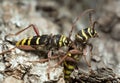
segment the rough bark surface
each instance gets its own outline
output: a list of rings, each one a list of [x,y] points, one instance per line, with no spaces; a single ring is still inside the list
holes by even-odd
[[[91,60],[92,72],[88,72],[90,71],[83,58],[78,64],[78,70],[76,70],[72,73],[71,78],[71,82],[74,83],[76,82],[81,83],[120,83],[120,28],[120,1],[118,0],[13,0],[12,2],[9,0],[0,0],[0,53],[3,51],[7,50],[14,47],[15,46],[10,44],[4,40],[5,35],[9,34],[10,33],[15,33],[20,30],[26,27],[30,24],[35,24],[38,28],[40,32],[40,35],[45,34],[57,34],[59,33],[68,36],[73,22],[76,17],[84,11],[91,8],[95,10],[96,12],[93,16],[93,20],[94,20],[98,21],[98,25],[95,28],[99,34],[99,38],[95,38],[90,40],[89,42],[93,45],[92,56],[90,59],[89,54],[89,50],[88,48],[87,59],[88,61]],[[59,67],[55,68],[49,68],[49,66],[52,66],[56,64],[59,60],[55,59],[55,60],[48,61],[44,63],[31,63],[30,61],[37,61],[45,57],[47,54],[37,52],[37,51],[33,52],[29,51],[27,52],[23,50],[16,48],[16,49],[10,52],[0,55],[0,83],[55,83],[64,83],[63,68],[64,67],[60,65]],[[72,39],[74,39],[74,35],[80,30],[86,27],[89,27],[89,18],[87,14],[86,15],[81,17],[80,19],[77,23],[72,35]],[[30,28],[30,29],[24,32],[17,36],[8,38],[12,41],[18,41],[24,38],[26,38],[30,36],[34,36],[35,34],[32,28]]]

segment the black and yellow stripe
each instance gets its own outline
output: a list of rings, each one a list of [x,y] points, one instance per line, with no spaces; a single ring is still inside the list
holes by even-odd
[[[97,32],[93,29],[90,27],[88,28],[86,28],[79,31],[75,36],[75,41],[77,41],[81,43],[86,43],[89,39],[90,38],[96,37],[97,36]]]
[[[56,34],[58,35],[54,35],[51,39],[51,43],[50,43],[52,47],[59,48],[65,46],[69,46],[71,44],[71,40],[65,36],[64,35]]]
[[[22,40],[17,42],[16,45],[17,46],[30,45],[28,46],[36,45],[40,45],[47,46],[45,47],[49,49],[54,48],[59,48],[64,46],[68,46],[71,42],[71,40],[67,38],[67,37],[63,35],[58,34],[56,35],[51,36],[53,35],[47,35],[35,36],[23,39]]]
[[[63,35],[62,34],[59,41],[59,45],[60,47],[64,45],[64,46],[67,45],[63,42],[66,40],[66,37]]]
[[[69,41],[66,36],[62,35],[61,36],[59,42],[59,47],[66,46],[69,44]]]
[[[73,72],[76,66],[74,62],[68,61],[64,61],[64,78],[65,80],[69,80],[70,78],[71,73]]]
[[[42,45],[42,44],[46,45],[49,41],[49,39],[50,39],[48,35],[44,35],[40,36],[35,36],[23,39],[22,40],[17,42],[16,45],[17,46],[26,45],[30,45],[28,46],[33,45]]]
[[[75,55],[68,53],[67,55],[73,59],[75,60],[73,61],[65,60],[63,64],[64,64],[64,78],[66,82],[70,80],[70,76],[71,74],[77,66],[76,61],[77,63],[80,59],[82,55]]]

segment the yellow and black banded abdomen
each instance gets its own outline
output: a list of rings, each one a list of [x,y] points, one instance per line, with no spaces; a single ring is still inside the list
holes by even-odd
[[[73,59],[73,61],[69,60],[65,60],[64,63],[64,77],[65,81],[70,81],[70,76],[72,72],[73,72],[76,67],[77,69],[77,62],[79,62],[81,58],[82,54],[77,55],[73,55],[69,53],[67,55]]]
[[[69,80],[70,76],[70,74],[74,71],[75,67],[76,67],[74,63],[70,61],[64,61],[64,78],[65,80]]]
[[[90,28],[86,28],[81,30],[75,35],[75,40],[83,43],[87,41],[89,40],[87,39],[94,37],[94,32],[95,34],[94,30],[93,30]]]
[[[23,39],[22,40],[17,42],[16,45],[17,47],[26,45],[29,46],[36,45],[40,45],[47,46],[45,47],[49,49],[54,48],[59,48],[64,46],[68,46],[71,42],[66,36],[58,34],[59,35],[52,35],[54,36],[50,35],[47,35],[35,36]]]
[[[17,46],[30,45],[28,46],[35,45],[43,45],[41,44],[47,45],[49,42],[50,37],[47,35],[44,35],[40,36],[35,36],[23,39],[22,40],[17,42],[16,45]]]

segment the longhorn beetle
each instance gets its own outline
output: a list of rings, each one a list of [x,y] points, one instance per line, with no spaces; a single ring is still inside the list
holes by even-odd
[[[82,56],[84,56],[85,60],[86,61],[88,66],[91,67],[91,63],[90,65],[86,59],[86,57],[84,51],[85,50],[87,45],[89,45],[91,47],[90,51],[92,51],[93,46],[92,45],[88,43],[88,40],[91,38],[98,37],[98,35],[96,31],[97,30],[94,30],[95,25],[97,22],[96,21],[92,22],[91,12],[92,12],[95,10],[91,9],[87,9],[89,10],[84,11],[84,13],[78,16],[76,22],[75,21],[74,26],[73,28],[72,26],[71,33],[69,35],[69,39],[72,33],[74,27],[75,28],[75,24],[77,21],[78,19],[79,21],[80,17],[86,13],[90,12],[89,14],[90,22],[90,27],[83,29],[78,31],[76,35],[75,33],[75,38],[74,42],[77,48],[77,50],[78,50],[83,53],[75,54],[70,54],[69,52],[68,56],[72,58],[72,60],[67,60],[67,58],[64,62],[64,78],[66,82],[70,80],[70,75],[76,67],[77,67],[76,62],[80,62],[79,61]],[[72,50],[75,48],[70,49]]]
[[[49,35],[45,34],[47,35],[41,35],[40,37],[38,29],[35,27],[36,26],[32,24],[30,25],[24,29],[23,29],[18,32],[14,34],[9,34],[5,36],[5,41],[6,41],[12,44],[15,44],[15,47],[1,53],[0,54],[0,55],[8,52],[16,48],[19,48],[25,50],[37,50],[35,49],[40,50],[49,50],[55,48],[55,49],[59,49],[61,47],[66,46],[70,46],[72,42],[69,38],[65,36],[60,34],[54,35]],[[17,42],[13,42],[7,39],[7,37],[12,36],[16,36],[20,34],[22,32],[28,29],[29,28],[32,27],[34,30],[36,34],[36,36],[25,38]]]

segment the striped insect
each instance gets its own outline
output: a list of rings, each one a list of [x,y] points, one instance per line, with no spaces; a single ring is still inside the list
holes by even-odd
[[[49,35],[45,34],[47,35],[41,35],[40,37],[38,29],[35,27],[36,26],[32,24],[30,25],[24,29],[23,29],[18,32],[14,34],[9,34],[5,36],[5,41],[9,42],[10,43],[15,45],[15,47],[10,49],[6,51],[4,51],[1,53],[0,54],[1,55],[10,51],[16,48],[18,48],[24,50],[36,50],[47,51],[57,49],[57,50],[61,47],[66,46],[70,46],[72,42],[69,38],[65,36],[60,34],[54,35]],[[13,36],[19,35],[20,33],[28,29],[28,28],[32,27],[33,27],[34,30],[36,34],[36,36],[34,36],[22,39],[22,40],[15,42],[13,42],[7,39],[8,37]]]
[[[97,21],[92,22],[91,12],[90,14],[89,12],[90,23],[90,27],[83,29],[78,31],[76,35],[75,33],[75,40],[74,41],[78,49],[83,51],[86,50],[87,52],[87,46],[91,47],[89,48],[90,54],[90,59],[92,55],[92,53],[93,45],[87,41],[89,41],[89,39],[93,38],[98,37],[98,34],[96,30],[94,29],[97,22]],[[86,57],[85,58],[86,54],[84,54],[84,56],[85,60],[90,68],[91,70],[91,66],[90,62],[87,62]]]
[[[79,62],[79,61],[82,56],[82,52],[78,54],[74,54],[68,53],[67,55],[71,58],[68,58],[63,62],[64,66],[64,78],[66,82],[68,81],[69,83],[70,79],[70,76],[72,72],[73,72],[76,67],[77,69],[77,62]],[[80,55],[81,55],[81,56],[80,57]]]
[[[47,35],[35,36],[23,39],[23,40],[17,42],[16,45],[17,47],[28,46],[29,46],[34,49],[39,50],[44,50],[42,51],[47,50],[48,50],[48,51],[52,49],[59,49],[59,48],[64,46],[68,46],[72,43],[71,42],[67,37],[63,35],[58,34],[56,35]]]
[[[96,23],[97,22],[94,22],[92,27],[86,28],[79,31],[77,32],[79,33],[75,34],[75,42],[79,43],[80,44],[87,44],[88,40],[91,38],[99,37],[98,36],[98,35],[96,31],[95,29],[94,31],[94,27]]]
[[[98,37],[98,35],[95,29],[94,30],[95,25],[97,22],[96,21],[92,23],[91,15],[91,11],[92,12],[95,10],[91,9],[89,9],[85,11],[80,15],[78,16],[75,23],[74,22],[74,27],[73,27],[72,26],[71,33],[72,33],[73,29],[74,28],[75,28],[75,25],[77,21],[78,21],[80,17],[89,12],[90,12],[89,14],[91,26],[87,28],[81,30],[76,33],[78,34],[75,34],[75,38],[74,42],[76,46],[76,48],[74,49],[73,47],[72,50],[75,50],[75,49],[78,50],[82,53],[78,54],[69,54],[67,55],[73,59],[71,60],[67,60],[67,58],[64,62],[64,77],[66,82],[69,82],[70,80],[70,75],[74,70],[77,66],[76,62],[79,62],[82,56],[84,56],[84,58],[88,66],[91,67],[91,65],[87,60],[85,55],[87,54],[84,52],[86,50],[86,46],[89,45],[91,47],[90,51],[92,51],[92,47],[93,48],[91,44],[89,43],[88,42],[89,39],[92,38]],[[71,34],[69,35],[70,37],[71,35]]]

